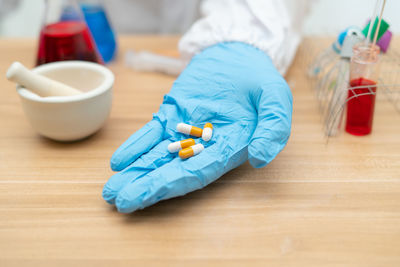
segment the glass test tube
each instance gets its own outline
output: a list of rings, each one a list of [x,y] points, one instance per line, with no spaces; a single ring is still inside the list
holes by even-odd
[[[373,119],[375,100],[377,79],[379,75],[379,47],[375,45],[372,48],[372,44],[359,43],[353,47],[353,55],[351,59],[350,70],[350,81],[348,95],[346,125],[345,129],[348,133],[359,136],[367,135],[371,132]]]

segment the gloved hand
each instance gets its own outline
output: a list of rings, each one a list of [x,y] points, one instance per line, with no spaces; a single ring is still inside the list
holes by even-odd
[[[187,67],[175,82],[169,94],[165,95],[163,103],[160,107],[159,112],[153,115],[153,119],[129,138],[111,157],[111,169],[119,172],[112,176],[104,186],[103,197],[108,203],[116,205],[119,212],[128,213],[151,205],[159,201],[179,196],[204,187],[217,179],[230,170],[239,166],[247,160],[256,168],[265,166],[283,149],[290,135],[292,107],[292,97],[289,87],[273,65],[269,57],[263,52],[245,43],[232,42],[218,44],[208,48],[193,58]],[[211,122],[214,127],[212,140],[204,143],[199,137],[196,141],[204,144],[205,148],[200,154],[185,160],[180,159],[177,155],[169,153],[167,149],[169,143],[189,137],[175,131],[179,122],[187,123],[202,128],[206,122]]]

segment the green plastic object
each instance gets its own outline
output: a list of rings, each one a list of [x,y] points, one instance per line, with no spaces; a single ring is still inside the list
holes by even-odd
[[[377,39],[378,42],[379,40],[382,36],[388,29],[389,28],[389,24],[383,19],[382,19],[378,34]],[[376,17],[371,33],[370,37],[370,41],[373,41],[378,22],[378,17]],[[370,21],[363,30],[362,33],[363,33],[365,37],[367,37],[369,28],[371,21]]]

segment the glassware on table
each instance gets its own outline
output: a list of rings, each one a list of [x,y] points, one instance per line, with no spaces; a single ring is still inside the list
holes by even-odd
[[[377,89],[377,81],[379,74],[379,47],[375,45],[372,48],[372,44],[360,43],[354,46],[350,66],[350,80],[347,103],[346,130],[349,133],[354,135],[361,136],[371,133],[372,129],[376,93]]]
[[[103,60],[107,63],[113,60],[115,56],[117,47],[115,36],[105,10],[104,6],[103,1],[99,0],[80,0],[80,5],[84,15],[87,24],[90,30],[95,41],[99,51],[102,56]]]
[[[37,57],[37,65],[51,62],[67,60],[81,60],[95,62],[102,64],[103,60],[98,52],[96,45],[86,24],[81,11],[76,1],[74,0],[47,0],[43,24],[40,34],[39,41],[39,45]]]

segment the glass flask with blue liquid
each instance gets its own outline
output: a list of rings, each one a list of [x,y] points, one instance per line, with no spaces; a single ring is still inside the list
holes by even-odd
[[[87,24],[90,30],[95,41],[99,51],[102,56],[105,63],[107,63],[113,60],[115,56],[117,47],[115,36],[108,19],[106,13],[102,0],[80,0],[80,6],[82,10]]]

